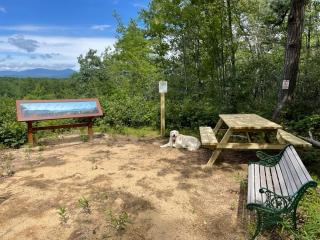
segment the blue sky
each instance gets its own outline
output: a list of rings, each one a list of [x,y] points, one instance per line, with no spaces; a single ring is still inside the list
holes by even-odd
[[[102,53],[106,47],[112,47],[115,41],[116,21],[112,15],[115,10],[121,17],[125,24],[131,18],[136,18],[140,10],[148,6],[148,0],[36,0],[0,0],[0,70],[22,70],[40,67],[52,69],[58,69],[69,68],[78,69],[77,58],[80,54],[85,54],[89,48],[97,49],[99,53]]]

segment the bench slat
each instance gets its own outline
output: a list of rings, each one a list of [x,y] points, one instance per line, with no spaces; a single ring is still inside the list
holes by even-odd
[[[277,171],[275,167],[271,167],[270,169],[271,173],[271,175],[273,183],[274,188],[274,192],[279,195],[282,195],[280,184],[278,178]]]
[[[260,166],[260,176],[261,188],[267,188],[267,184],[266,179],[265,168],[267,168],[261,165]],[[262,201],[264,202],[266,201],[266,197],[265,194],[262,194]]]
[[[281,191],[283,196],[287,196],[289,195],[288,192],[286,184],[284,179],[283,174],[279,165],[277,165],[275,166],[277,173],[278,177],[280,186],[281,187]]]
[[[256,164],[250,164],[248,167],[248,197],[247,202],[250,203],[254,202],[254,191],[255,193],[254,184],[254,165]]]
[[[255,202],[258,203],[262,203],[262,195],[259,191],[261,187],[260,182],[260,171],[259,166],[258,164],[254,164],[254,184],[255,188],[254,186],[255,192]]]
[[[201,140],[202,145],[216,145],[218,142],[216,137],[211,127],[199,127]]]
[[[267,187],[270,191],[274,191],[273,183],[271,177],[270,168],[268,167],[267,166],[265,170],[266,174],[266,177]]]
[[[305,175],[304,171],[302,170],[300,165],[298,161],[301,160],[296,158],[296,157],[291,150],[291,147],[289,147],[287,153],[290,160],[292,166],[295,170],[296,175],[299,180],[299,186],[300,186],[305,183],[309,181],[308,180]]]
[[[287,185],[288,184],[290,184],[291,188],[291,190],[290,195],[294,194],[298,189],[298,188],[295,181],[294,182],[294,178],[292,174],[290,166],[288,165],[288,161],[286,159],[286,154],[284,153],[282,157],[281,161],[283,165],[285,170],[288,177]]]
[[[296,190],[298,190],[301,186],[302,184],[299,176],[296,170],[294,165],[293,164],[293,163],[295,159],[291,159],[290,157],[291,157],[288,153],[288,151],[285,151],[284,154],[284,160],[286,161],[287,165],[290,170],[290,174],[291,174],[293,181],[294,182],[296,186]]]
[[[279,166],[281,170],[283,178],[284,178],[286,184],[288,195],[290,195],[294,193],[296,191],[293,188],[292,184],[291,184],[289,176],[287,170],[287,168],[283,161],[280,161]]]
[[[299,165],[301,170],[303,173],[305,177],[305,182],[310,181],[312,181],[312,179],[309,173],[305,167],[301,159],[298,155],[296,151],[293,146],[291,146],[289,147],[291,152],[294,156],[296,160],[296,161]]]

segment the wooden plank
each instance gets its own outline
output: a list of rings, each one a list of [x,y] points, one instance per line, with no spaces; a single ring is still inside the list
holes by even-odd
[[[281,170],[280,166],[279,164],[275,166],[279,182],[279,183],[281,190],[283,196],[287,196],[289,195],[288,192],[286,184],[284,179],[283,174]]]
[[[296,184],[296,180],[295,182],[294,177],[291,170],[290,165],[290,161],[288,165],[287,156],[285,153],[285,151],[282,158],[282,162],[285,170],[288,177],[288,179],[286,183],[291,185],[291,188],[292,192],[290,192],[290,195],[294,194],[298,189],[298,186]]]
[[[261,188],[267,188],[266,176],[265,171],[265,167],[261,165],[260,166],[260,182]],[[262,201],[264,202],[266,201],[266,197],[265,194],[262,194]]]
[[[85,123],[81,123],[67,124],[59,125],[49,126],[45,126],[35,127],[34,126],[33,131],[46,130],[58,129],[65,128],[69,128],[84,127],[88,126],[89,123],[87,122]]]
[[[281,170],[283,178],[285,182],[287,188],[287,192],[289,196],[293,194],[295,191],[294,187],[296,187],[292,185],[295,185],[291,183],[287,170],[286,166],[282,158],[281,161],[280,160],[279,166]]]
[[[278,141],[280,138],[280,141],[284,141],[293,145],[297,147],[310,148],[312,147],[312,144],[309,143],[300,138],[297,137],[292,134],[289,133],[281,129],[278,129],[277,135]]]
[[[254,114],[219,114],[220,118],[226,123],[229,128],[232,128],[236,130],[241,129],[245,129],[249,130],[254,129],[274,129],[274,130],[283,128],[280,126],[282,125],[277,124],[258,115]]]
[[[290,155],[288,151],[285,151],[284,154],[286,156],[285,158],[287,162],[287,164],[290,170],[290,172],[296,185],[297,189],[297,190],[301,187],[302,183],[300,179],[300,177],[298,173],[295,168],[295,165],[294,165]]]
[[[268,149],[283,149],[286,145],[281,144],[277,144],[259,143],[223,143],[221,142],[216,145],[217,150],[218,149],[242,149],[249,150]]]
[[[247,203],[253,203],[254,201],[254,164],[250,164],[248,167],[248,188]]]
[[[291,146],[289,147],[293,155],[295,156],[296,160],[300,166],[307,180],[307,181],[311,181],[313,180],[310,175],[303,163],[301,159],[296,151],[293,146]]]
[[[269,191],[274,191],[274,188],[271,175],[270,168],[268,167],[266,167],[265,170],[266,175],[267,189],[271,190]]]
[[[255,198],[255,202],[258,203],[262,203],[262,195],[259,191],[261,187],[260,180],[260,171],[259,166],[258,164],[254,164],[254,184]]]
[[[296,155],[294,155],[291,149],[291,147],[290,147],[286,149],[286,151],[290,160],[292,164],[292,166],[297,174],[298,177],[301,184],[301,185],[307,182],[308,182],[308,180],[305,175],[299,163],[297,162],[301,159],[300,158],[299,156],[297,160],[297,158]]]
[[[199,127],[201,140],[202,145],[215,145],[219,142],[218,141],[211,127]]]
[[[278,177],[277,172],[275,167],[270,167],[271,175],[273,183],[274,188],[274,192],[279,195],[282,195],[281,189]]]

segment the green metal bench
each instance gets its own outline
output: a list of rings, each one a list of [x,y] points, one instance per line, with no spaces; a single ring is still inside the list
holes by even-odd
[[[296,229],[296,212],[299,202],[306,191],[309,187],[316,187],[317,183],[313,181],[293,146],[288,144],[280,153],[274,156],[269,155],[263,152],[257,152],[257,155],[260,161],[256,163],[249,163],[248,170],[248,189],[247,208],[250,210],[255,210],[257,214],[257,224],[253,239],[263,230],[271,226],[276,225],[282,221],[284,217],[288,217],[292,219],[293,225]]]

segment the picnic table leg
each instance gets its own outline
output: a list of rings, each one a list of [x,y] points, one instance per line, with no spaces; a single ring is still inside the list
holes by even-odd
[[[264,135],[264,139],[266,143],[271,143],[270,139],[270,135],[269,132],[265,132]]]
[[[246,135],[249,143],[251,143],[252,142],[251,137],[249,133],[250,132],[246,132]]]
[[[211,167],[219,156],[222,150],[220,149],[216,149],[212,154],[211,158],[209,160],[206,165]],[[229,139],[232,134],[232,130],[230,127],[225,134],[220,142],[221,143],[227,143]]]
[[[213,130],[214,134],[217,134],[218,130],[219,130],[223,123],[223,120],[220,118],[215,127]]]

